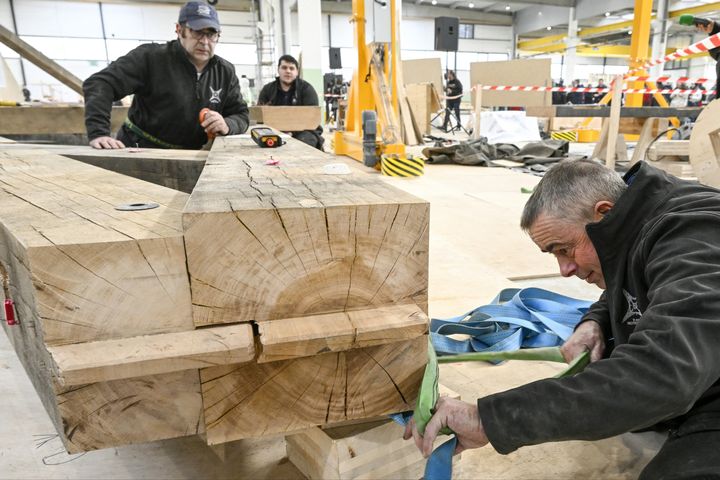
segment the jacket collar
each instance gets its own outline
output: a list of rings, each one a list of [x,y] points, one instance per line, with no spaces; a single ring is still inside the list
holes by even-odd
[[[627,251],[632,245],[640,232],[645,225],[664,204],[675,183],[666,173],[643,162],[639,162],[624,175],[623,179],[629,186],[615,204],[608,214],[603,217],[600,221],[586,225],[586,230],[593,244],[604,267],[607,262],[612,262],[618,258],[624,258]]]

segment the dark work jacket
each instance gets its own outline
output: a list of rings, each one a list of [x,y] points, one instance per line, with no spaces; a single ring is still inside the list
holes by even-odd
[[[180,43],[176,40],[161,44],[147,44],[139,46],[90,77],[83,84],[85,100],[85,120],[89,139],[110,135],[110,115],[112,102],[131,94],[135,94],[127,117],[141,129],[167,143],[190,149],[200,149],[207,141],[207,136],[199,122],[200,109],[207,107],[222,114],[230,130],[228,134],[239,134],[245,132],[248,126],[248,108],[240,93],[239,82],[232,64],[217,56],[213,56],[198,79],[197,71]]]
[[[675,178],[641,161],[625,177],[630,185],[607,215],[598,222],[587,225],[586,230],[598,254],[607,286],[606,290],[582,320],[601,324],[607,344],[605,358],[591,364],[581,373],[569,378],[543,380],[478,400],[479,413],[490,442],[499,453],[510,453],[521,446],[567,440],[595,440],[650,427],[677,429],[685,433],[704,430],[720,430],[720,245],[720,192],[712,188]]]
[[[447,92],[447,96],[455,96],[459,95],[463,93],[463,88],[462,83],[457,79],[447,81],[446,93]]]

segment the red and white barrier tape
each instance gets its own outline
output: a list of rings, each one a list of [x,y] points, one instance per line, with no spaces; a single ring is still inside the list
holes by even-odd
[[[479,87],[485,91],[502,91],[525,92],[571,92],[594,93],[608,93],[612,92],[612,88],[582,87],[555,87],[533,86],[493,86],[483,85]],[[706,94],[713,93],[713,91],[700,89],[623,89],[622,93],[646,93],[651,94],[658,93],[662,94],[683,93],[702,93]],[[476,90],[479,86],[475,86],[470,90]]]
[[[651,67],[657,65],[698,53],[702,53],[717,47],[720,47],[720,33],[708,37],[696,43],[680,49],[664,57],[646,61],[644,65],[633,71],[632,71],[625,75],[626,78],[634,74],[638,73]]]
[[[697,78],[683,77],[675,78],[668,76],[653,77],[647,76],[628,76],[623,79],[624,81],[629,82],[639,81],[648,82],[671,82],[693,84],[703,84],[711,80],[708,78]]]

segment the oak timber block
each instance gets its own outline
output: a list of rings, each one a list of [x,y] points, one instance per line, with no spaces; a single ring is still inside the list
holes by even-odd
[[[426,461],[412,440],[403,440],[404,427],[386,418],[348,426],[323,428],[315,427],[285,437],[288,458],[305,476],[312,480],[389,479],[418,479],[423,477]],[[441,396],[460,397],[440,384],[439,388]],[[446,441],[448,437],[440,436],[436,442],[436,446]],[[460,460],[459,456],[454,456],[453,466]]]
[[[192,328],[189,291],[181,226],[181,211],[187,199],[185,194],[37,150],[0,151],[2,178],[0,185],[0,221],[17,241],[20,251],[6,251],[5,256],[25,254],[33,287],[20,293],[36,305],[40,339],[49,346],[188,330]],[[139,211],[116,211],[118,204],[157,202],[158,208]]]
[[[262,321],[414,303],[427,312],[428,246],[429,203],[394,188],[364,170],[355,162],[321,152],[289,137],[287,144],[277,149],[260,149],[247,135],[217,138],[198,182],[185,208],[183,222],[192,294],[193,316],[196,325],[233,322]],[[352,172],[348,175],[323,175],[323,165],[345,161]],[[278,166],[266,165],[270,155],[281,162]]]
[[[112,406],[113,416],[104,415],[105,407],[92,415],[85,410],[89,401],[68,402],[62,396],[71,390],[60,389],[52,373],[53,362],[48,347],[194,329],[181,226],[181,212],[188,195],[38,150],[2,150],[0,154],[0,266],[8,273],[10,298],[14,301],[17,326],[2,325],[62,439],[70,451],[113,446],[126,441],[138,442],[189,434],[198,428],[200,398],[197,372],[169,374],[169,384],[148,389],[147,384],[135,379],[81,387],[90,392],[110,390],[97,398],[132,398],[142,405],[139,411],[158,409],[166,412],[173,420],[167,427],[148,432]],[[137,202],[156,202],[159,208],[140,211],[118,211],[116,205]],[[84,430],[105,432],[82,442]],[[65,429],[75,418],[83,419],[82,428]],[[179,401],[189,395],[194,399],[174,407],[170,404],[176,396]],[[114,429],[120,431],[134,429],[131,433],[113,434]]]
[[[307,130],[315,130],[321,123],[321,108],[318,106],[275,106],[263,105],[263,106],[250,106],[250,119],[252,124],[263,124],[283,132],[289,132]]]
[[[200,374],[208,444],[216,444],[244,438],[292,432],[319,425],[375,416],[412,409],[427,361],[427,336],[423,335],[415,339],[383,345],[262,364],[249,363],[238,365],[201,369]]]
[[[220,365],[235,364],[254,360],[254,342],[252,328],[248,323],[214,328],[144,336],[122,339],[91,342],[53,347],[49,347],[49,351],[54,361],[54,372],[62,386],[69,386],[154,374],[158,374]]]
[[[55,386],[59,413],[62,417],[61,437],[69,453],[74,453],[117,446],[199,434],[203,432],[202,409],[198,371],[193,369],[184,371],[69,387]]]
[[[60,134],[86,134],[85,119],[85,109],[83,105],[68,105],[66,106],[36,106],[2,107],[0,118],[0,135]],[[127,116],[128,107],[112,107],[111,118],[111,132],[117,132]]]
[[[262,363],[340,351],[407,340],[427,333],[428,317],[420,308],[414,305],[396,305],[366,310],[307,316],[290,320],[285,319],[262,322],[258,324],[262,349],[258,358],[258,363]]]

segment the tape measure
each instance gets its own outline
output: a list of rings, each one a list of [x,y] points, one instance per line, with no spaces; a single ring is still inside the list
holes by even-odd
[[[276,148],[284,144],[284,142],[281,137],[270,128],[262,127],[252,128],[250,133],[252,138],[260,147],[265,148]]]

